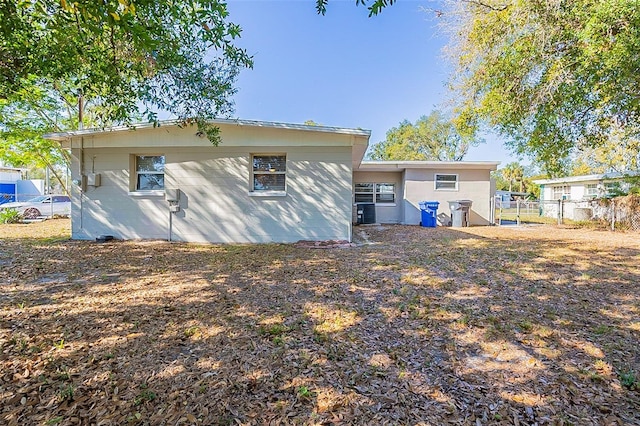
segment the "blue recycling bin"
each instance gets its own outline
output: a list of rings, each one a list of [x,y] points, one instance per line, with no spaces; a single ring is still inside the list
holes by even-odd
[[[421,225],[424,227],[437,227],[437,210],[439,206],[439,202],[435,201],[423,201],[419,203],[421,214]]]

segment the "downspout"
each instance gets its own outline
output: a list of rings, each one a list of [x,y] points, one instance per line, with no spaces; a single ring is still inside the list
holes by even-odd
[[[83,224],[83,208],[84,186],[83,184],[84,180],[84,138],[81,134],[80,139],[79,166],[80,191],[79,192],[79,210],[80,229],[84,229]],[[84,102],[82,91],[80,91],[78,98],[78,130],[84,130],[83,121],[83,116]]]
[[[83,189],[84,173],[83,175],[84,167],[84,138],[82,135],[80,138],[79,163],[79,211],[80,229],[84,229],[83,224],[83,198],[84,196]]]

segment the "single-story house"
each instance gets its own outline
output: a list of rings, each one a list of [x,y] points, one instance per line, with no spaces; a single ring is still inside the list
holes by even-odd
[[[558,178],[534,180],[533,183],[540,185],[540,199],[548,201],[551,200],[564,200],[579,201],[605,197],[611,195],[616,189],[621,190],[628,189],[628,183],[623,181],[624,176],[632,173],[624,173],[611,172],[613,173],[596,174],[564,177]]]
[[[634,175],[634,172],[623,173],[611,172],[612,173],[571,176],[549,179],[534,180],[533,183],[540,185],[540,207],[542,216],[557,217],[559,208],[561,209],[563,218],[581,220],[585,219],[585,209],[592,209],[591,201],[598,198],[609,197],[619,191],[625,191],[629,189],[629,184],[623,180],[625,175]],[[558,205],[562,200],[562,207]]]
[[[126,127],[91,129],[49,134],[44,137],[58,141],[72,154],[72,239],[93,239],[105,234],[124,239],[165,239],[194,242],[291,242],[301,240],[351,240],[356,204],[363,203],[375,211],[375,223],[420,224],[419,201],[429,200],[441,202],[439,213],[449,214],[447,200],[467,199],[473,202],[469,219],[472,225],[488,225],[491,219],[490,199],[492,195],[489,173],[497,168],[498,162],[384,162],[362,161],[371,135],[368,130],[257,121],[219,119],[214,122],[221,130],[222,144],[214,146],[193,127],[181,127],[172,122],[137,125],[134,131]]]
[[[439,223],[444,225],[449,222],[450,211],[448,202],[456,200],[471,200],[472,204],[469,219],[470,225],[490,225],[492,216],[491,201],[493,189],[489,173],[497,168],[498,162],[451,162],[429,161],[363,161],[353,170],[354,202],[358,203],[375,202],[375,212],[376,222],[418,225],[421,221],[421,214],[419,206],[420,201],[436,201],[440,203],[438,211]],[[393,194],[385,195],[385,191]],[[372,191],[376,193],[373,199]]]

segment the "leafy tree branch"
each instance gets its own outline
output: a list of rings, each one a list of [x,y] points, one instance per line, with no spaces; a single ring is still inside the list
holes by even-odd
[[[399,161],[411,160],[434,161],[461,161],[470,147],[478,144],[482,141],[474,137],[460,135],[452,123],[442,112],[436,110],[427,116],[422,116],[415,124],[405,120],[397,127],[390,129],[386,135],[386,140],[378,143],[372,147],[369,157],[374,160]]]

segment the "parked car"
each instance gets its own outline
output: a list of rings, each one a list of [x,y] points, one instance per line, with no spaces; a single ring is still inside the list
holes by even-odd
[[[25,219],[33,219],[42,216],[51,216],[56,215],[69,216],[71,211],[71,201],[69,197],[65,195],[52,195],[44,195],[33,198],[23,202],[13,202],[1,204],[0,209],[8,209],[12,208],[20,212]]]

